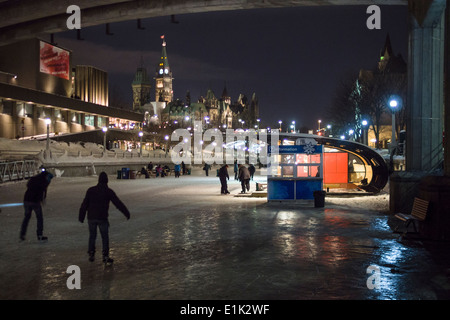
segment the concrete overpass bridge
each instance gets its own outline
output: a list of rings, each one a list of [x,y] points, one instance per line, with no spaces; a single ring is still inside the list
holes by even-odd
[[[69,0],[28,0],[14,1],[0,0],[0,44],[6,44],[14,41],[21,40],[41,34],[47,34],[56,33],[67,30],[66,22],[69,16],[66,12],[68,6],[74,4],[81,8],[81,27],[84,28],[92,26],[124,21],[141,19],[154,17],[217,11],[303,6],[354,5],[407,5],[407,0],[268,0],[180,0],[79,0],[75,1]]]
[[[66,12],[68,6],[74,4],[81,8],[81,28],[123,21],[155,17],[216,11],[303,6],[360,5],[407,5],[409,13],[408,95],[407,102],[406,169],[406,176],[398,175],[390,178],[391,204],[391,211],[404,210],[412,205],[412,196],[422,193],[422,197],[435,198],[435,215],[441,218],[437,224],[445,227],[445,237],[450,239],[450,150],[449,139],[443,139],[443,131],[450,132],[450,37],[450,0],[134,0],[79,0],[74,2],[70,0],[28,0],[14,1],[0,0],[0,45],[46,34],[52,34],[67,30],[66,22],[69,16]],[[436,179],[429,179],[426,186],[420,186],[422,179],[432,174]],[[425,189],[434,190],[431,195],[425,195]],[[435,175],[436,169],[443,169],[442,173]]]

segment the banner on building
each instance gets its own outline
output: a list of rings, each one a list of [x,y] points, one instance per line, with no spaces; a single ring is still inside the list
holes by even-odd
[[[70,52],[52,45],[46,42],[40,41],[40,72],[48,74],[62,78],[68,80],[70,79]]]

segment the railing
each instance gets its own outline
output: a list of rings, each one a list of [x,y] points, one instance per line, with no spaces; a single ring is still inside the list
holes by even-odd
[[[111,151],[107,151],[105,155],[103,151],[97,152],[82,151],[74,152],[51,151],[51,157],[60,157],[64,155],[70,157],[82,157],[91,156],[95,158],[103,158],[104,156],[108,158],[119,158],[117,159],[126,158],[169,158],[172,156],[169,154],[160,153],[152,152],[145,152],[141,155],[137,152],[118,151],[118,152]]]
[[[17,180],[22,180],[28,178],[30,178],[38,173],[39,171],[38,163],[34,160],[25,160],[21,161],[5,162],[0,162],[0,183]]]

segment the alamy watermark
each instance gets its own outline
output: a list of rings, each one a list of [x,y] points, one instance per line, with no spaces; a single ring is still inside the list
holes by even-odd
[[[268,165],[277,162],[276,151],[270,155],[268,153],[269,146],[273,141],[277,146],[279,139],[279,133],[278,129],[274,129],[269,132],[258,132],[254,129],[242,130],[226,129],[225,134],[225,139],[222,131],[215,129],[208,129],[203,132],[202,121],[194,121],[194,133],[182,128],[174,130],[170,137],[171,142],[180,142],[172,148],[171,161],[177,165],[183,162],[186,164],[225,164],[232,165],[236,159],[239,164],[257,164]],[[270,135],[270,141],[267,140]]]
[[[366,282],[367,288],[371,290],[375,289],[379,289],[380,287],[381,271],[379,266],[374,265],[370,265],[366,270],[366,273],[370,275],[367,280]]]

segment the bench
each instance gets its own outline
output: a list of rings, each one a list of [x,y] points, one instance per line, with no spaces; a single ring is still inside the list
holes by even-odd
[[[267,189],[267,183],[260,183],[256,182],[256,191],[263,191]]]
[[[429,206],[429,201],[425,200],[415,197],[414,200],[412,209],[411,214],[397,213],[394,217],[404,222],[405,227],[406,229],[404,233],[405,235],[408,231],[408,226],[413,222],[414,230],[417,234],[416,221],[421,222],[425,220],[426,218]],[[400,226],[397,226],[394,231],[396,232]]]

